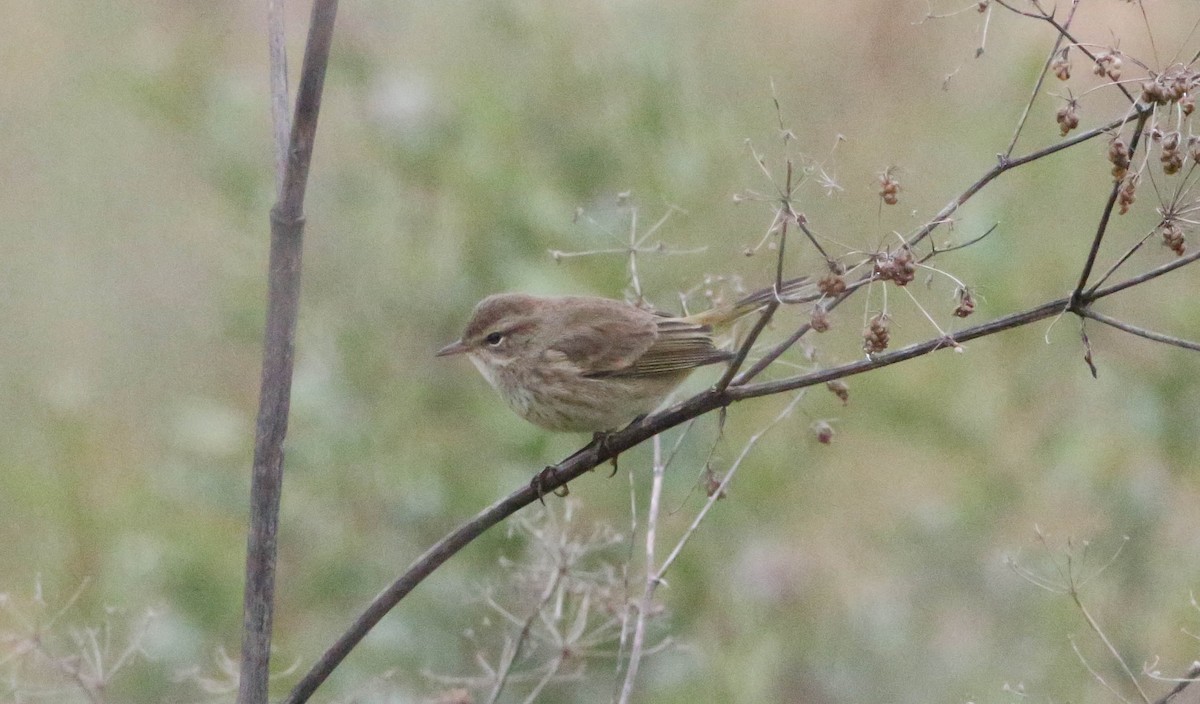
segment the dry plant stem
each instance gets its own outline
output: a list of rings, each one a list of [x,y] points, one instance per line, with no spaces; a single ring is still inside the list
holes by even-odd
[[[789,220],[800,221],[792,209],[789,201],[793,187],[793,164],[789,158],[786,167],[786,183],[780,208],[775,219],[780,222],[780,236],[776,259],[775,298],[764,308],[755,324],[739,348],[735,356],[715,386],[719,389],[726,389],[737,374],[756,341],[773,317],[780,304],[779,297],[783,282],[784,258]]]
[[[1036,99],[1041,92],[1046,76],[1066,37],[1060,32],[1047,58],[1042,70],[1039,74],[1032,92],[1022,112],[1007,150],[1003,153],[1005,158],[1010,157],[1015,148]],[[1064,26],[1069,28],[1073,19],[1080,0],[1073,0]]]
[[[1042,14],[1037,14],[1018,10],[1002,0],[995,0],[998,4],[1012,12],[1019,15],[1047,22],[1059,33],[1060,37],[1067,39],[1073,47],[1077,49],[1094,62],[1097,58],[1086,46],[1071,35],[1067,26],[1058,22],[1054,18],[1055,10],[1047,12],[1041,8],[1039,3],[1034,3]],[[1131,103],[1135,101],[1134,97],[1122,83],[1114,81],[1113,85],[1121,91]],[[1079,0],[1073,0],[1070,16],[1074,14],[1074,6]]]
[[[565,572],[561,569],[555,569],[552,574],[531,613],[522,625],[520,633],[497,670],[497,677],[494,687],[487,700],[487,704],[494,704],[499,698],[508,679],[514,664],[524,644],[528,640],[535,621],[557,589]],[[550,670],[551,676],[558,668],[554,668]]]
[[[1200,663],[1194,663],[1184,677],[1168,692],[1154,702],[1154,704],[1167,704],[1173,700],[1177,695],[1190,685],[1195,685],[1200,677]]]
[[[281,193],[286,169],[289,137],[291,125],[290,115],[288,114],[289,100],[287,82],[286,37],[284,18],[284,0],[269,0],[267,17],[270,78],[271,109],[275,154],[275,179],[276,197]]]
[[[1072,297],[1072,301],[1076,302],[1080,299],[1090,277],[1118,197],[1123,183],[1117,180],[1112,186],[1109,197],[1102,213],[1089,253]],[[1135,153],[1139,144],[1144,126],[1151,113],[1147,111],[1142,113],[1139,117],[1130,142],[1129,149],[1131,155]]]
[[[1019,167],[1112,131],[1136,119],[1144,119],[1152,113],[1149,107],[1137,106],[1131,113],[1107,124],[1079,134],[1073,138],[1065,140],[1014,159],[1001,155],[997,164],[944,207],[908,240],[909,247],[913,247],[930,236],[937,227],[949,221],[954,212],[988,184],[1007,171]],[[765,352],[758,361],[731,381],[730,386],[742,386],[757,376],[794,345],[811,327],[805,323],[788,337]],[[869,272],[847,286],[848,290],[825,304],[826,310],[832,310],[852,295],[854,291],[871,280],[871,273]]]
[[[1072,649],[1081,663],[1093,678],[1112,694],[1116,699],[1124,704],[1132,704],[1124,696],[1099,673],[1093,668],[1081,651],[1073,636],[1068,637]]]
[[[1089,308],[1085,308],[1078,312],[1081,316],[1092,319],[1115,328],[1143,338],[1162,343],[1195,351],[1200,351],[1200,343],[1194,342],[1180,338],[1163,334],[1132,325],[1095,311]]]
[[[650,493],[645,541],[645,571],[646,577],[642,597],[637,607],[637,614],[630,649],[629,659],[618,703],[624,704],[628,702],[632,693],[644,647],[647,616],[653,606],[653,595],[658,583],[659,576],[655,570],[655,559],[658,519],[660,512],[665,466],[662,455],[661,436],[655,435],[653,441],[652,484]]]
[[[337,5],[337,0],[315,0],[285,167],[277,203],[272,209],[267,308],[259,410],[257,420],[251,490],[243,621],[243,635],[238,704],[263,704],[267,701],[279,506],[282,487],[283,445],[287,429],[302,257],[303,201]]]
[[[748,439],[741,452],[718,485],[710,494],[707,500],[661,566],[655,567],[655,528],[659,514],[662,483],[665,466],[661,461],[660,436],[654,436],[655,448],[654,470],[650,505],[648,513],[646,549],[646,577],[644,594],[638,609],[633,644],[630,653],[626,676],[618,704],[629,704],[639,664],[642,657],[646,617],[653,603],[654,593],[659,585],[664,583],[665,575],[715,503],[724,495],[732,479],[745,459],[764,434],[789,415],[803,396],[801,392],[775,418]]]
[[[541,489],[548,492],[579,477],[613,457],[664,431],[710,412],[744,400],[805,388],[892,365],[961,343],[1051,318],[1066,312],[1078,312],[1094,301],[1163,275],[1195,261],[1200,255],[1197,251],[1139,275],[1084,296],[1076,303],[1069,297],[1059,298],[1035,307],[957,331],[953,340],[939,337],[842,365],[779,380],[719,389],[714,387],[651,415],[607,437],[606,443],[585,447],[547,472]],[[539,498],[531,485],[524,486],[485,509],[439,541],[413,562],[405,573],[373,600],[363,613],[323,655],[284,701],[288,704],[304,702],[381,618],[440,565],[488,529]]]
[[[1150,700],[1142,688],[1139,682],[1118,651],[1081,601],[1077,590],[1073,585],[1069,592],[1072,599],[1084,617],[1090,628],[1096,633],[1115,660],[1119,663],[1123,671],[1132,683],[1145,704],[1150,704]]]

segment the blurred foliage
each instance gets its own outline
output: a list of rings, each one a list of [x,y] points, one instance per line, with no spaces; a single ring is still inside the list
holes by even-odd
[[[922,24],[925,2],[566,2],[343,3],[309,188],[306,266],[281,531],[276,663],[307,666],[381,587],[442,534],[584,440],[550,436],[514,418],[463,360],[433,360],[432,352],[457,335],[475,300],[498,289],[621,296],[630,283],[620,254],[553,260],[547,253],[621,248],[632,217],[617,195],[630,192],[642,231],[672,212],[653,240],[701,254],[641,257],[641,281],[649,299],[667,309],[710,276],[769,281],[773,254],[742,255],[769,227],[771,203],[732,201],[733,193],[773,193],[746,141],[779,179],[785,157],[823,164],[840,187],[828,193],[811,177],[796,196],[816,230],[845,248],[872,251],[923,221],[990,166],[1005,147],[1053,36],[1045,25],[996,13],[982,58],[972,59],[982,21],[974,11]],[[110,605],[125,614],[159,611],[141,642],[149,660],[128,669],[113,701],[204,700],[194,681],[173,682],[179,670],[220,671],[219,649],[237,652],[248,474],[257,391],[271,169],[262,7],[246,2],[107,4],[12,0],[0,7],[8,32],[0,81],[0,375],[0,591],[28,595],[40,583],[53,610],[87,580],[70,620],[97,623]],[[1063,318],[851,380],[850,405],[817,391],[761,443],[660,589],[676,648],[644,662],[640,701],[1018,701],[1017,684],[1040,701],[1104,701],[1108,696],[1076,658],[1068,635],[1110,682],[1122,678],[1068,599],[1035,588],[1006,567],[1006,555],[1049,572],[1067,542],[1094,541],[1087,564],[1100,564],[1129,536],[1121,556],[1084,590],[1089,607],[1136,670],[1149,659],[1170,675],[1194,660],[1197,613],[1188,600],[1200,574],[1200,370],[1193,355],[1089,325],[1101,373],[1094,381],[1081,361],[1077,321]],[[981,292],[978,320],[1059,297],[1074,283],[1110,180],[1100,140],[1002,177],[960,213],[951,236],[965,240],[1000,222],[988,240],[937,261]],[[385,620],[328,685],[346,699],[417,701],[440,688],[421,672],[471,672],[475,653],[463,634],[488,616],[479,596],[504,576],[497,559],[522,555],[522,544],[498,529],[456,557]],[[713,419],[701,419],[667,478],[664,536],[679,535],[704,494],[694,489],[711,445],[720,471],[785,402],[770,398],[733,407],[720,440]],[[1085,1],[1076,31],[1145,58],[1183,46],[1196,11],[1187,3],[1149,5],[1147,33],[1136,4]],[[1195,272],[1187,270],[1103,304],[1114,316],[1196,338]],[[649,450],[623,455],[618,479],[589,475],[572,486],[582,520],[629,531],[629,479],[644,502]],[[814,341],[822,365],[858,358],[863,302],[835,311],[833,331]],[[583,681],[550,686],[541,702],[598,701],[610,696],[612,667],[598,664]],[[893,291],[894,345],[936,333],[911,302]],[[1058,140],[1052,97],[1037,103],[1018,152]],[[1126,246],[1157,220],[1149,191],[1113,233]],[[951,285],[941,278],[917,295],[942,326],[953,326]],[[877,174],[894,165],[904,186],[899,207],[879,207]],[[1085,128],[1122,112],[1112,95],[1085,99]],[[307,8],[291,3],[292,66],[298,67]],[[816,274],[820,261],[794,240],[788,268]],[[807,428],[828,418],[838,432],[833,446],[817,444]],[[1155,244],[1130,264],[1148,268],[1170,255]]]

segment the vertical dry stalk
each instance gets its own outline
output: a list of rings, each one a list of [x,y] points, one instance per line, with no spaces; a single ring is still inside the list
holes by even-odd
[[[299,301],[304,220],[303,203],[338,0],[315,0],[313,7],[295,113],[290,132],[283,175],[277,181],[279,198],[271,213],[271,237],[269,258],[268,295],[259,409],[257,419],[247,547],[239,704],[264,704],[267,700],[277,543],[278,513],[282,487],[283,444],[287,431],[296,324]],[[282,22],[272,22],[272,54],[276,71],[283,39],[273,34],[282,30]]]

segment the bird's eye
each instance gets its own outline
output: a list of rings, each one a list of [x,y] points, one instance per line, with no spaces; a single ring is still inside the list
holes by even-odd
[[[488,345],[493,346],[498,346],[502,341],[504,337],[502,333],[498,332],[492,332],[485,337],[485,341]]]

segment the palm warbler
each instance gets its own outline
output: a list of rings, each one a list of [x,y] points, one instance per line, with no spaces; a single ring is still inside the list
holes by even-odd
[[[461,338],[437,352],[437,356],[465,354],[512,409],[527,421],[551,431],[604,433],[618,429],[634,419],[653,411],[696,367],[730,360],[734,355],[714,344],[713,328],[725,326],[778,298],[781,302],[794,303],[816,300],[820,295],[805,277],[785,282],[778,293],[772,288],[757,291],[730,305],[720,306],[694,315],[679,317],[649,311],[624,302],[596,297],[541,297],[512,293],[492,295],[478,303]]]

